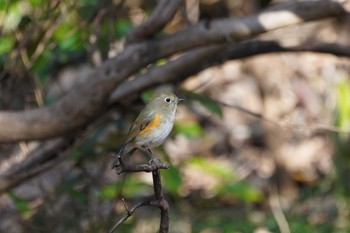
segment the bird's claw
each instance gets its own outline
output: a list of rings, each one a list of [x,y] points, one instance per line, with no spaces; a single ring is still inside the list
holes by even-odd
[[[160,159],[156,157],[154,157],[149,161],[149,165],[153,165],[157,167],[162,169],[166,169],[170,168],[170,165],[167,163],[162,163]]]

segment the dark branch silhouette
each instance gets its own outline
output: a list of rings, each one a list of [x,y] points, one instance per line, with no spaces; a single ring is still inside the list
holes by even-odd
[[[127,172],[153,172],[159,169],[166,169],[170,168],[170,165],[169,164],[161,163],[161,161],[159,159],[155,158],[151,159],[149,163],[150,164],[127,164],[123,161],[121,156],[118,157],[119,163],[119,164],[115,169],[118,175]]]

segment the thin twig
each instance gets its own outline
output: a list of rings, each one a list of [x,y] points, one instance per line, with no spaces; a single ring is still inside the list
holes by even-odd
[[[270,193],[269,202],[271,210],[279,228],[281,233],[291,233],[289,225],[287,220],[285,216],[281,207],[279,196],[277,189],[277,188],[274,184],[271,188]]]
[[[48,45],[48,42],[52,37],[57,28],[63,20],[67,18],[74,10],[76,8],[77,2],[73,2],[73,4],[64,8],[63,4],[59,4],[55,5],[53,9],[57,8],[55,7],[60,7],[60,12],[57,17],[53,19],[50,23],[48,27],[45,28],[45,32],[43,36],[39,42],[32,56],[31,57],[30,69],[35,63],[38,59],[43,53]]]
[[[125,199],[122,199],[124,206],[127,211],[127,215],[122,218],[115,223],[109,232],[110,233],[114,232],[118,226],[122,224],[124,222],[131,216],[132,216],[135,211],[139,208],[143,206],[146,206],[151,205],[151,201],[149,200],[144,201],[137,204],[130,209],[127,206],[124,200]]]
[[[322,132],[339,133],[346,134],[350,134],[350,130],[345,130],[334,126],[317,123],[309,124],[308,125],[292,123],[282,123],[275,120],[269,118],[260,113],[257,113],[249,110],[239,105],[235,104],[231,104],[225,103],[221,101],[216,100],[212,100],[215,102],[225,107],[233,108],[237,110],[247,114],[264,121],[272,124],[280,128],[285,129],[290,129],[294,131],[299,130],[303,130],[308,131],[313,133]]]

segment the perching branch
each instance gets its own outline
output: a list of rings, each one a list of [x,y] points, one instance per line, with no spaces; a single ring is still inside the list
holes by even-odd
[[[167,202],[164,197],[161,180],[160,171],[161,170],[156,170],[152,172],[153,184],[155,196],[156,201],[161,212],[161,218],[160,222],[159,233],[164,233],[168,232],[169,226],[169,206]]]
[[[126,204],[123,199],[124,206],[127,211],[127,215],[122,218],[113,226],[109,232],[110,233],[114,232],[117,228],[120,225],[128,219],[134,212],[137,208],[144,206],[153,206],[159,208],[161,213],[160,214],[161,218],[160,219],[159,233],[167,233],[169,228],[169,206],[167,202],[164,197],[161,180],[160,171],[158,168],[154,169],[151,165],[160,166],[163,164],[158,160],[153,160],[149,166],[144,165],[145,170],[143,171],[148,172],[151,171],[148,169],[152,168],[152,174],[154,193],[154,200],[148,200],[140,202],[130,209],[128,208]],[[140,168],[140,165],[128,165],[130,170],[124,167],[122,172],[131,172],[138,171],[136,172],[142,171],[135,168]],[[122,162],[120,158],[121,165],[126,166]],[[165,168],[169,168],[168,166]]]
[[[155,206],[159,208],[161,212],[159,232],[164,233],[168,232],[169,226],[169,206],[167,202],[164,197],[162,186],[160,173],[160,169],[168,169],[170,166],[161,162],[158,158],[152,158],[148,164],[140,164],[142,165],[134,164],[125,164],[121,156],[118,156],[119,164],[115,170],[117,170],[117,174],[128,172],[152,172],[152,175],[155,200],[150,200],[141,202],[135,205],[130,211],[123,200],[124,204],[126,211],[127,209],[128,214],[117,222],[112,228],[109,232],[112,232],[123,222],[130,216],[131,216],[136,209],[142,206],[148,205]]]
[[[258,14],[236,19],[214,20],[210,22],[203,22],[191,27],[158,40],[153,40],[127,45],[124,50],[114,58],[107,61],[93,72],[85,83],[74,88],[55,104],[47,107],[25,111],[0,111],[0,124],[2,128],[0,132],[0,142],[12,142],[26,140],[45,139],[64,135],[82,128],[90,123],[105,111],[108,104],[109,97],[116,87],[121,84],[124,80],[144,67],[160,58],[169,56],[175,53],[202,46],[227,43],[238,41],[272,30],[308,21],[344,15],[349,13],[349,1],[330,1],[321,0],[317,1],[296,1],[275,5]]]
[[[160,169],[166,169],[170,168],[170,165],[169,164],[161,163],[160,159],[154,158],[148,163],[150,164],[127,164],[123,161],[121,156],[118,157],[119,163],[119,164],[115,169],[118,175],[123,173],[130,172],[153,172]]]

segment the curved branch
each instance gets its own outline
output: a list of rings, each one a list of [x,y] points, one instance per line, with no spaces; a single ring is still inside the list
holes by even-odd
[[[171,82],[179,82],[207,68],[224,62],[228,60],[240,59],[256,55],[277,52],[314,52],[332,54],[338,56],[350,57],[350,46],[335,44],[324,43],[306,44],[301,43],[290,46],[282,46],[277,39],[269,38],[272,40],[264,40],[254,39],[240,43],[236,45],[218,45],[201,48],[191,51],[177,59],[166,64],[149,69],[147,73],[137,76],[132,80],[120,84],[113,92],[109,100],[110,104],[117,103],[130,93],[136,94],[150,87]]]
[[[21,140],[43,139],[62,135],[77,129],[85,125],[93,119],[103,109],[111,91],[113,91],[114,87],[130,74],[143,66],[143,62],[136,62],[135,59],[131,59],[133,49],[128,49],[117,57],[105,63],[99,68],[91,74],[87,82],[80,86],[75,87],[69,92],[57,103],[53,105],[39,109],[24,111],[5,111],[0,112],[0,124],[2,127],[0,131],[0,141],[5,142],[9,142]],[[125,66],[130,60],[134,60],[135,66]],[[114,66],[115,63],[120,65],[117,67],[127,67],[122,70]]]
[[[90,76],[86,83],[73,89],[57,103],[51,106],[34,110],[14,112],[0,112],[0,124],[2,128],[0,132],[0,142],[12,142],[22,140],[44,139],[64,135],[85,126],[103,112],[108,103],[108,99],[115,87],[128,77],[143,67],[162,57],[168,56],[181,51],[201,46],[226,42],[233,40],[242,40],[264,32],[306,21],[347,14],[349,10],[348,2],[341,2],[320,0],[318,1],[302,1],[286,3],[274,6],[258,14],[237,19],[216,20],[208,23],[204,22],[159,40],[155,40],[129,45],[116,57],[107,61],[94,72]]]
[[[178,8],[183,1],[184,0],[174,0],[170,1],[166,0],[160,0],[151,15],[141,25],[137,27],[127,35],[126,40],[127,43],[134,43],[143,39],[148,38],[152,36],[156,33],[160,31],[174,16]]]
[[[10,188],[14,187],[22,182],[31,178],[38,174],[51,168],[58,164],[58,161],[63,158],[72,150],[72,141],[68,138],[60,138],[39,143],[36,147],[30,150],[25,156],[24,162],[16,163],[15,162],[9,163],[1,163],[0,170],[0,194],[5,191],[10,189]]]
[[[165,83],[172,82],[176,80],[181,80],[184,78],[194,74],[206,67],[205,61],[210,60],[214,55],[219,54],[229,47],[226,45],[215,45],[203,48],[199,48],[189,52],[177,59],[169,62],[161,66],[156,66],[148,70],[147,73],[136,76],[133,80],[127,81],[122,83],[115,89],[110,98],[109,101],[111,104],[120,101],[130,93],[136,94],[143,90],[153,86]]]
[[[173,53],[211,44],[219,44],[236,42],[270,31],[285,27],[299,24],[305,22],[339,16],[343,16],[350,13],[350,5],[349,1],[332,1],[318,0],[316,1],[293,1],[274,5],[257,14],[235,19],[225,19],[201,22],[193,26],[156,41],[158,45],[157,49],[160,49],[165,56]]]

